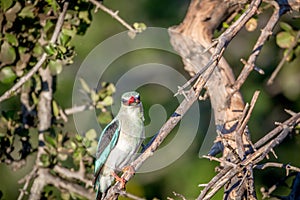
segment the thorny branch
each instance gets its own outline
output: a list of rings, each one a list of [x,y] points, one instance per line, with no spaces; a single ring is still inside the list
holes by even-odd
[[[100,9],[108,14],[115,19],[122,25],[128,29],[129,31],[133,33],[137,33],[137,31],[130,25],[120,17],[119,18],[118,11],[113,11],[108,8],[98,1],[96,0],[88,0],[96,6],[96,12],[99,7]]]
[[[130,166],[136,171],[140,168],[140,167],[149,157],[153,155],[153,154],[168,135],[170,132],[182,118],[186,112],[198,98],[199,94],[203,87],[205,83],[206,82],[202,80],[204,79],[200,79],[195,87],[191,88],[187,93],[187,98],[185,98],[177,108],[174,113],[166,122],[159,131],[155,139],[152,143],[136,160],[132,162]],[[105,198],[106,199],[116,199],[118,196],[121,189],[121,184],[118,182],[109,189]],[[132,178],[134,174],[131,173],[126,171],[122,176],[126,181],[128,181]]]
[[[275,146],[279,145],[288,134],[296,125],[300,123],[300,113],[293,116],[274,129],[270,132],[264,137],[254,144],[254,146],[257,150],[251,154],[244,160],[239,163],[235,163],[239,167],[233,167],[232,165],[228,165],[215,176],[207,185],[201,192],[201,193],[197,199],[208,199],[212,197],[225,183],[238,173],[242,171],[246,166],[250,165],[255,165],[264,159],[267,155]],[[209,192],[210,188],[212,190]]]
[[[264,44],[272,33],[272,31],[277,23],[280,17],[283,13],[283,11],[280,12],[280,8],[276,1],[271,1],[271,3],[274,7],[274,11],[272,15],[266,25],[262,30],[260,35],[256,43],[253,48],[252,52],[247,61],[242,71],[236,81],[233,87],[234,87],[235,91],[238,91],[243,84],[250,73],[255,67],[255,62],[257,58],[261,51]]]

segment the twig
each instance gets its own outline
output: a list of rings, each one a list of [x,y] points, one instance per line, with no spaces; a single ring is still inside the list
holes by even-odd
[[[174,190],[173,192],[174,196],[179,197],[183,200],[187,200],[186,199],[182,194],[176,193]]]
[[[240,159],[244,159],[245,154],[244,145],[243,147],[242,137],[245,132],[245,129],[249,120],[253,110],[256,102],[258,98],[259,92],[260,91],[255,91],[255,92],[252,98],[250,105],[249,110],[246,111],[247,114],[240,120],[237,129],[236,137],[237,147],[238,153],[240,157]]]
[[[267,168],[269,167],[273,167],[286,169],[287,173],[287,177],[289,173],[288,173],[290,170],[298,172],[300,172],[300,168],[293,166],[289,164],[278,163],[274,162],[268,162],[263,164],[257,165],[254,167],[258,169],[262,169],[262,170]]]
[[[209,159],[210,161],[213,160],[223,164],[225,164],[229,166],[236,167],[237,165],[236,164],[222,159],[216,157],[204,155],[201,157]]]
[[[27,189],[31,180],[31,178],[32,180],[35,175],[36,177],[37,168],[35,165],[31,172],[24,177],[20,180],[17,182],[20,184],[24,182],[25,182],[23,188],[19,190],[20,192],[19,197],[18,195],[18,200],[21,200],[26,193],[27,193]]]
[[[258,141],[254,144],[255,149],[260,147],[273,138],[283,130],[283,126],[277,126],[276,128],[271,131]],[[300,121],[300,113],[297,113],[289,119],[287,120],[283,123],[281,124],[287,125],[298,124]]]
[[[272,1],[272,5],[274,6],[274,11],[272,15],[266,25],[262,30],[260,35],[252,51],[252,53],[249,57],[242,71],[233,86],[234,88],[234,92],[239,90],[239,89],[245,81],[250,73],[254,68],[255,66],[255,62],[258,56],[259,55],[264,44],[272,33],[272,31],[277,23],[279,19],[281,14],[279,5],[275,2]]]
[[[19,88],[27,81],[39,70],[42,65],[46,60],[47,56],[47,53],[43,53],[41,57],[34,67],[25,75],[19,79],[19,81],[2,95],[0,98],[0,102],[1,102],[9,98],[14,95]],[[55,29],[51,38],[50,41],[52,44],[56,42],[60,32],[62,26],[64,21],[65,16],[69,3],[67,2],[65,2],[63,6],[63,9],[59,16],[56,24]]]
[[[70,182],[56,176],[54,176],[47,171],[47,169],[41,169],[39,170],[43,170],[44,181],[48,184],[51,184],[58,188],[60,188],[69,192],[71,192],[79,195],[88,199],[93,199],[95,198],[94,193],[91,189],[90,191],[77,184],[70,183]]]
[[[88,0],[95,5],[97,9],[100,8],[100,9],[108,14],[115,19],[122,25],[132,32],[133,33],[137,33],[137,31],[125,21],[120,17],[118,15],[118,11],[113,11],[108,8],[98,1],[94,0]]]
[[[145,200],[145,198],[142,198],[132,194],[125,192],[127,191],[121,190],[120,189],[119,193],[121,196],[129,198],[135,200]]]
[[[276,68],[273,72],[271,76],[267,82],[267,85],[271,85],[276,77],[283,66],[292,50],[293,50],[298,43],[298,39],[300,38],[300,31],[298,31],[294,42],[293,43],[288,49],[286,53]]]
[[[78,171],[75,171],[75,172],[65,168],[57,165],[53,168],[54,172],[58,173],[61,177],[64,177],[78,180],[84,183],[85,183],[85,187],[93,186],[92,185],[92,181],[85,178],[85,171],[83,162],[81,159],[80,163],[80,167]]]

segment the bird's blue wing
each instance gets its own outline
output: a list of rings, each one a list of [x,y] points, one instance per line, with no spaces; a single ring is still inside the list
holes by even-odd
[[[120,130],[120,125],[119,120],[114,120],[109,124],[108,124],[102,132],[99,139],[96,155],[95,168],[94,177],[95,175],[94,183],[96,183],[101,170],[101,169],[106,161],[111,151],[115,146],[119,136]]]

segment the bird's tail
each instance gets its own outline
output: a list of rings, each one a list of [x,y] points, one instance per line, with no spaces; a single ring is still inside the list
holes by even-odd
[[[102,196],[103,197],[106,195],[101,195],[103,194],[99,191],[97,191],[96,196],[96,200],[102,200]]]

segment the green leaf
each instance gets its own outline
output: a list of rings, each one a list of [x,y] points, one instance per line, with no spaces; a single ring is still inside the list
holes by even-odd
[[[46,0],[47,3],[52,7],[55,14],[57,13],[57,4],[55,0]]]
[[[94,90],[91,90],[91,94],[90,92],[91,96],[92,102],[96,103],[99,99],[100,98],[99,95],[98,96]]]
[[[41,47],[39,43],[36,43],[34,48],[33,49],[33,56],[38,57],[39,56],[44,52],[42,47]]]
[[[80,11],[79,14],[79,18],[86,22],[88,24],[92,23],[91,22],[89,15],[89,12],[87,11]]]
[[[53,30],[54,28],[54,23],[52,21],[48,20],[47,20],[43,29],[46,34],[49,30]]]
[[[63,28],[62,30],[62,34],[70,36],[71,38],[75,36],[76,34],[76,29],[75,28],[69,29]]]
[[[223,28],[227,29],[229,26],[230,25],[226,22],[223,22],[222,25]]]
[[[61,32],[59,39],[61,45],[64,46],[65,46],[70,42],[71,38],[69,35],[62,33]]]
[[[4,64],[11,64],[15,61],[16,57],[16,53],[14,48],[6,41],[4,41],[1,47],[0,60],[1,63]]]
[[[279,24],[282,29],[288,32],[294,31],[293,30],[292,25],[291,27],[288,23],[282,22],[279,23]]]
[[[90,141],[92,141],[96,139],[97,138],[97,134],[95,130],[96,129],[91,129],[87,131],[85,135],[86,138]]]
[[[5,40],[6,38],[7,42],[13,46],[18,46],[18,41],[15,34],[6,33],[5,36]]]
[[[105,106],[109,106],[113,104],[113,98],[110,96],[109,96],[105,97],[105,98],[102,102],[103,105]]]
[[[141,33],[142,31],[146,30],[147,26],[143,23],[139,23],[135,22],[133,25],[133,26],[137,32]]]
[[[57,54],[57,52],[55,46],[53,44],[49,44],[45,46],[44,45],[44,49],[46,53],[50,56]]]
[[[57,75],[61,73],[63,68],[62,63],[60,60],[50,60],[48,66],[52,75]]]
[[[42,154],[41,157],[41,161],[44,167],[46,167],[50,165],[50,159],[49,155],[45,154]]]
[[[290,33],[286,32],[281,32],[276,35],[276,42],[279,47],[284,48],[289,48],[292,44],[293,46],[294,40],[295,42],[295,37]]]
[[[27,6],[23,8],[19,14],[20,17],[24,18],[28,17],[29,18],[34,18],[34,5],[27,5]]]
[[[89,86],[84,79],[81,78],[79,79],[82,87],[85,92],[90,93],[91,90]]]
[[[104,124],[108,124],[112,119],[111,113],[109,112],[101,112],[98,117],[98,119],[99,123]]]
[[[39,101],[39,100],[35,93],[33,92],[31,93],[31,97],[32,99],[34,104],[37,105]]]
[[[0,2],[0,6],[4,12],[9,8],[10,8],[13,2],[12,0],[1,0]]]
[[[116,91],[116,89],[113,83],[109,83],[109,85],[107,87],[107,94],[110,95],[114,94]]]
[[[44,137],[46,142],[52,146],[56,148],[57,146],[57,144],[56,139],[51,136],[45,134]]]
[[[16,75],[14,71],[13,72],[12,67],[8,67],[10,66],[6,67],[5,67],[1,69],[0,74],[0,81],[3,83],[7,83],[5,84],[11,83],[15,80],[17,76]]]
[[[57,103],[54,99],[52,102],[53,114],[56,118],[59,116],[59,108]]]

